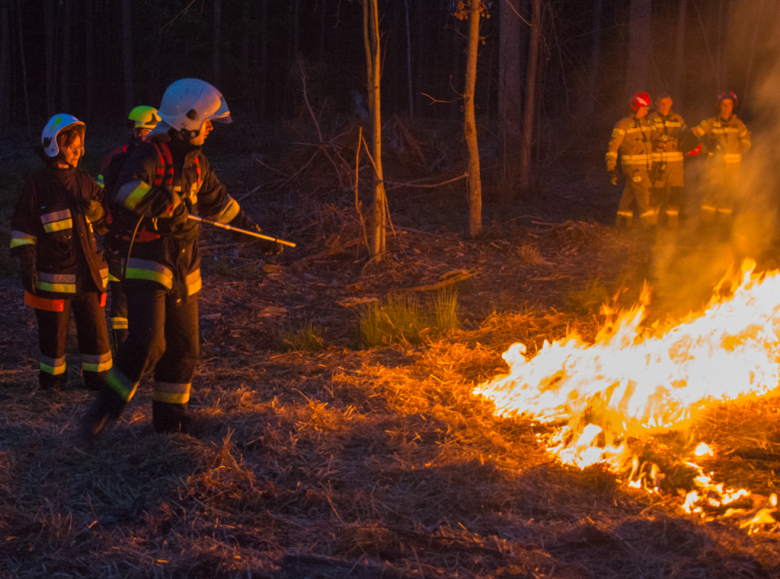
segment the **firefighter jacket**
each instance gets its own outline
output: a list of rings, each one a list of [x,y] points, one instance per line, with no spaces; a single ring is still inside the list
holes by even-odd
[[[158,283],[176,294],[180,298],[197,293],[201,287],[200,257],[197,245],[198,222],[185,218],[187,214],[199,215],[211,220],[242,226],[247,219],[237,202],[231,197],[217,178],[199,147],[192,146],[173,132],[169,140],[160,139],[139,144],[122,168],[114,191],[108,191],[114,222],[112,226],[122,241],[122,271],[125,279],[147,280]]]
[[[683,118],[677,113],[671,112],[665,117],[658,112],[654,112],[647,118],[653,127],[652,139],[653,141],[653,161],[658,162],[684,162],[683,153],[679,151],[678,145],[680,136],[685,124]]]
[[[647,117],[640,119],[631,116],[619,120],[613,129],[606,156],[607,171],[615,170],[619,152],[623,171],[627,176],[641,169],[647,171],[651,169],[653,144],[652,139],[653,126]]]
[[[710,178],[713,184],[734,186],[739,173],[742,157],[751,147],[751,133],[740,119],[733,115],[726,121],[718,116],[706,119],[693,129],[694,133],[703,141],[711,159]]]
[[[99,211],[102,215],[92,223],[79,209],[79,199],[82,203],[92,200],[102,203],[103,192],[89,174],[80,169],[62,169],[51,164],[34,174],[25,182],[12,218],[12,236],[10,245],[12,252],[22,257],[32,258],[36,261],[38,279],[35,288],[35,297],[25,294],[27,304],[38,307],[28,301],[71,299],[85,292],[95,291],[104,294],[108,277],[108,267],[96,243],[94,232],[105,233],[105,211]]]

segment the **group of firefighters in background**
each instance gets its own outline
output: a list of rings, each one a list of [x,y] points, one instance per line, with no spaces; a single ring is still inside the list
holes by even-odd
[[[93,437],[110,421],[119,417],[146,371],[154,370],[152,423],[156,432],[186,432],[190,390],[199,355],[198,293],[201,287],[198,224],[202,216],[218,224],[228,224],[256,236],[260,229],[219,182],[201,148],[215,122],[232,122],[227,104],[217,88],[199,79],[182,79],[171,84],[165,92],[159,110],[140,106],[130,112],[131,139],[105,159],[97,182],[77,165],[84,152],[85,124],[69,114],[57,114],[48,121],[40,139],[45,167],[26,180],[13,215],[11,249],[19,257],[26,304],[35,309],[41,350],[39,382],[42,389],[63,387],[66,381],[66,345],[71,310],[75,314],[85,387],[97,391],[97,398],[80,423],[83,435]],[[112,355],[104,311],[108,281],[113,286],[111,319],[116,341],[116,355]],[[104,234],[105,258],[96,241],[95,234]],[[277,244],[265,242],[264,250],[279,250]]]
[[[618,228],[631,226],[635,209],[643,227],[651,227],[659,224],[659,220],[670,229],[676,229],[683,200],[684,155],[707,154],[706,181],[701,200],[700,217],[703,224],[719,224],[725,231],[731,222],[737,199],[737,186],[742,157],[751,147],[751,133],[735,114],[738,102],[737,96],[732,92],[723,92],[717,96],[717,114],[689,130],[680,114],[672,112],[673,99],[668,93],[658,94],[656,111],[650,114],[651,99],[647,92],[636,92],[630,99],[630,115],[618,121],[613,130],[606,155],[607,170],[613,185],[617,184],[618,174],[616,170],[619,155],[626,182],[616,215]]]

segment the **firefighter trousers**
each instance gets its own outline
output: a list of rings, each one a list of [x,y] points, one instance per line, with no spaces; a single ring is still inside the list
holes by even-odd
[[[115,282],[111,281],[109,285],[111,296],[111,305],[109,317],[111,324],[111,328],[114,340],[115,351],[118,352],[127,337],[128,331],[128,325],[127,302],[123,287],[121,282]]]
[[[107,386],[125,402],[129,402],[145,372],[154,368],[153,415],[153,425],[156,431],[163,432],[186,430],[187,411],[192,378],[195,372],[199,354],[198,295],[177,299],[174,294],[156,282],[130,279],[124,282],[128,316],[128,337],[118,352],[112,369],[106,379]]]
[[[623,193],[619,203],[617,215],[617,225],[627,227],[631,225],[633,217],[633,205],[635,205],[643,226],[647,227],[657,224],[659,207],[651,205],[650,192],[651,185],[649,174],[645,167],[628,170],[624,167],[626,175],[626,181]]]
[[[73,311],[77,330],[77,341],[82,360],[82,374],[86,388],[97,391],[105,379],[107,371],[112,367],[112,358],[102,299],[105,295],[97,292],[85,292],[79,299],[62,300],[62,311],[51,311],[35,308],[38,324],[39,344],[41,352],[39,382],[41,388],[45,389],[64,386],[67,381],[66,350],[71,310]]]

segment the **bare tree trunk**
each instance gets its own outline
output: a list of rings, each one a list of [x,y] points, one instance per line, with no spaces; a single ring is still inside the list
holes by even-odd
[[[9,0],[0,0],[0,135],[7,136],[10,130],[11,110],[11,54],[12,48],[10,22],[10,11]]]
[[[509,178],[519,156],[522,131],[522,90],[520,50],[521,27],[525,25],[519,17],[520,0],[504,0],[499,5],[500,31],[498,101],[500,126],[502,130],[501,140],[502,146],[502,173],[505,178]]]
[[[470,0],[469,9],[469,30],[466,75],[464,94],[465,135],[469,151],[469,175],[468,179],[469,193],[469,234],[473,237],[479,235],[482,231],[482,203],[480,165],[475,114],[474,97],[477,67],[477,59],[479,43],[479,30],[482,4],[481,0]]]
[[[320,0],[321,4],[320,29],[319,48],[318,55],[318,59],[321,63],[325,61],[325,46],[327,15],[327,0]]]
[[[524,106],[523,135],[521,143],[519,186],[523,192],[527,192],[531,185],[531,154],[533,141],[535,110],[535,102],[539,54],[541,23],[541,0],[532,0],[531,34],[529,41],[526,81],[526,94]]]
[[[738,96],[746,102],[748,91],[750,86],[751,74],[755,59],[756,49],[756,42],[760,34],[753,34],[752,43],[750,56],[745,74],[745,82],[742,94]],[[760,0],[758,4],[756,20],[756,29],[757,31],[764,21],[763,22],[764,9],[766,4],[766,0]]]
[[[386,248],[387,202],[383,179],[381,140],[381,114],[380,83],[381,73],[379,21],[378,16],[377,0],[362,0],[363,10],[364,45],[367,61],[368,88],[370,115],[372,130],[372,155],[375,168],[374,177],[373,221],[371,225],[371,245],[370,252],[373,257],[382,254]]]
[[[678,16],[675,50],[674,79],[674,84],[672,88],[674,92],[673,97],[681,103],[684,95],[685,61],[684,55],[685,53],[685,41],[687,0],[680,0]]]
[[[583,114],[584,118],[589,119],[595,110],[598,99],[599,91],[599,69],[601,37],[601,23],[603,7],[602,0],[595,0],[593,9],[592,22],[592,37],[590,59],[590,64],[588,72],[588,88],[585,97],[586,106],[584,107]]]
[[[652,54],[651,33],[651,0],[630,0],[629,45],[629,54],[626,78],[626,94],[631,94],[637,91],[647,91],[648,72]]]
[[[55,86],[56,74],[55,33],[55,25],[54,0],[44,0],[44,17],[46,73],[46,96],[47,116],[52,117],[55,113]]]
[[[66,1],[63,6],[63,27],[61,57],[60,90],[61,94],[60,107],[62,111],[70,111],[69,86],[71,45],[71,26],[73,6],[72,2]]]
[[[122,46],[123,56],[123,76],[124,96],[125,114],[132,109],[135,98],[133,92],[133,53],[132,32],[131,9],[131,0],[122,0],[121,6],[122,10],[122,34],[123,42]]]
[[[24,38],[22,22],[22,15],[21,0],[17,0],[17,17],[19,45],[20,58],[22,77],[22,82],[27,128],[28,137],[31,137],[32,133],[32,127],[29,102],[27,75],[26,58],[24,44]]]
[[[220,82],[221,68],[221,56],[220,52],[221,38],[221,29],[222,11],[221,0],[214,0],[213,25],[214,32],[213,37],[212,62],[212,76],[214,84],[219,86]]]
[[[268,38],[267,14],[268,0],[261,0],[260,25],[259,53],[258,72],[257,76],[258,86],[258,116],[260,120],[265,120],[267,113],[267,72]]]
[[[410,119],[414,119],[414,99],[413,82],[411,58],[411,32],[409,22],[409,9],[408,0],[404,0],[406,31],[407,55],[407,77],[408,83],[409,115]]]
[[[94,47],[95,37],[93,28],[94,26],[94,8],[93,4],[94,0],[85,0],[85,20],[84,24],[85,36],[85,62],[86,76],[85,80],[86,104],[87,108],[86,117],[87,122],[92,121],[93,101],[93,94],[96,88],[95,81],[95,52]]]

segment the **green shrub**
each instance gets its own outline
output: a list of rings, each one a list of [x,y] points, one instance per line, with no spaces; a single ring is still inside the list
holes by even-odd
[[[320,351],[323,347],[322,329],[310,321],[308,322],[301,322],[297,328],[290,328],[282,332],[279,337],[283,351]]]
[[[460,328],[460,323],[458,317],[458,294],[457,290],[450,286],[439,289],[434,305],[435,323],[436,329],[442,332]]]
[[[360,343],[367,348],[395,343],[420,345],[427,334],[441,333],[461,327],[458,317],[458,293],[452,288],[442,288],[432,302],[423,308],[415,297],[390,293],[384,302],[374,302],[361,310],[359,317]]]

